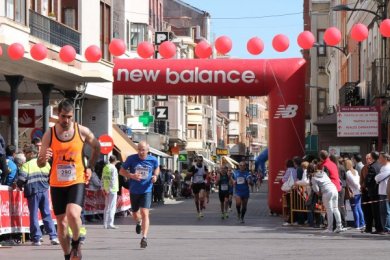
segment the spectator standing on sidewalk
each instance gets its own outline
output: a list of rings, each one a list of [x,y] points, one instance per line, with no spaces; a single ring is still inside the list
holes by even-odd
[[[360,186],[359,182],[360,178],[357,170],[353,168],[353,164],[351,160],[347,160],[345,161],[346,171],[347,169],[346,176],[346,180],[348,187],[352,189],[353,194],[353,198],[350,198],[350,203],[352,210],[354,218],[355,226],[356,229],[361,230],[365,228],[365,224],[363,212],[361,206],[361,195]]]
[[[116,210],[117,197],[117,193],[119,190],[119,185],[118,172],[115,166],[117,162],[116,156],[112,155],[109,158],[109,163],[104,166],[102,174],[103,186],[103,192],[105,196],[104,220],[104,229],[118,229],[114,225],[114,221]]]
[[[359,184],[360,182],[360,188],[362,196],[362,209],[366,226],[366,228],[361,232],[369,233],[373,232],[372,231],[373,223],[373,216],[371,208],[371,204],[366,203],[370,201],[368,194],[368,191],[365,183],[368,172],[369,165],[374,162],[373,161],[370,153],[367,153],[365,159],[366,159],[366,163],[362,169],[361,171]]]
[[[4,184],[5,185],[7,185],[11,187],[13,186],[17,178],[19,170],[18,171],[18,167],[14,161],[14,158],[16,154],[16,147],[13,145],[8,145],[6,148],[6,160],[9,173]]]
[[[390,176],[390,155],[386,153],[382,152],[381,152],[379,156],[379,161],[382,166],[379,173],[375,176],[375,179],[379,186],[378,188],[379,202],[379,209],[381,221],[382,226],[385,232],[389,233],[390,231],[390,205],[388,200],[387,202],[387,186]]]
[[[354,167],[357,171],[359,176],[361,175],[361,171],[364,166],[363,162],[362,161],[362,156],[359,154],[355,154],[353,157]]]
[[[9,173],[6,160],[6,144],[4,139],[2,135],[0,133],[0,186],[1,184],[5,185],[6,180],[7,182],[7,177]]]
[[[368,172],[365,178],[365,185],[367,189],[369,200],[369,201],[373,202],[379,200],[378,188],[378,184],[376,180],[375,181],[375,176],[378,175],[382,166],[379,162],[379,154],[377,151],[373,151],[372,153],[371,151],[371,157],[373,161],[368,167]],[[375,225],[375,230],[374,234],[384,234],[384,228],[382,225],[381,217],[380,212],[380,208],[379,203],[370,203],[373,217]]]
[[[48,164],[44,167],[40,168],[37,164],[37,157],[38,151],[35,145],[31,144],[25,147],[24,151],[27,161],[21,167],[17,183],[19,187],[24,189],[24,195],[27,199],[30,216],[30,236],[32,241],[32,245],[36,246],[40,246],[42,241],[42,234],[38,219],[38,209],[40,212],[45,228],[49,235],[52,245],[59,245],[59,242],[53,220],[52,220],[49,203],[49,192],[48,194],[49,184],[48,182],[50,170],[50,165]]]

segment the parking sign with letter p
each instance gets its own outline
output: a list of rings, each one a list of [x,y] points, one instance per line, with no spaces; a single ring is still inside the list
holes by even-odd
[[[169,39],[169,33],[167,32],[155,32],[155,45],[157,45],[157,46],[164,42],[164,41],[168,41]]]

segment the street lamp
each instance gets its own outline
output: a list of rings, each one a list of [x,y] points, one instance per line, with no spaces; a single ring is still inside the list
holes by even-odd
[[[325,44],[321,43],[315,43],[314,42],[313,47],[329,47],[334,48],[340,51],[346,56],[348,55],[347,48],[346,46],[342,47],[341,47],[330,45]]]
[[[347,5],[344,5],[343,4],[335,6],[331,9],[334,11],[360,11],[367,12],[372,14],[378,19],[382,19],[383,17],[377,13],[371,10],[359,8],[352,8]]]

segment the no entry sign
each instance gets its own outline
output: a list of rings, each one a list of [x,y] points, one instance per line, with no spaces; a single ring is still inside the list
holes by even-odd
[[[112,137],[108,135],[101,135],[98,139],[98,140],[100,144],[100,151],[101,153],[106,155],[110,153],[113,149],[114,147],[114,143]]]

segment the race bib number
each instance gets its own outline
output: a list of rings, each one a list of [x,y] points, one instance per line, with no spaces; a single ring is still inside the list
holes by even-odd
[[[245,182],[245,178],[243,177],[238,177],[237,180],[237,184],[244,184]]]
[[[63,165],[59,164],[58,166],[57,164],[57,180],[61,182],[65,182],[72,181],[76,180],[76,170],[75,165]]]
[[[228,185],[226,184],[221,184],[221,190],[223,191],[227,191],[228,189]]]
[[[147,168],[141,167],[137,167],[136,170],[136,172],[141,174],[143,176],[140,178],[144,179],[147,179],[149,175],[149,169]]]
[[[203,176],[202,176],[196,175],[198,176],[194,176],[194,183],[202,183],[204,179],[203,180]]]

